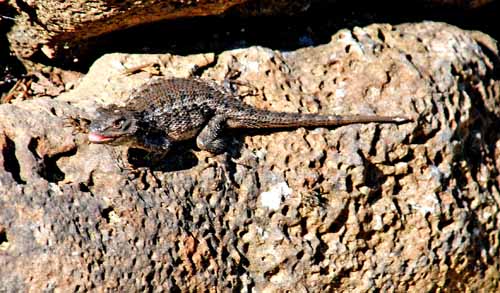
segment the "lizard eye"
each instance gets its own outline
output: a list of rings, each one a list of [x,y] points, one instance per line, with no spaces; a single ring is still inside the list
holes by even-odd
[[[119,128],[123,125],[124,121],[124,119],[118,119],[114,121],[113,122],[112,126],[115,128]]]

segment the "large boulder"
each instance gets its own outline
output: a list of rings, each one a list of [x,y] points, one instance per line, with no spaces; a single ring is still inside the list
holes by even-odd
[[[77,88],[54,99],[45,98],[0,105],[0,291],[50,290],[77,291],[211,290],[306,291],[353,290],[412,291],[498,289],[500,216],[499,171],[499,68],[497,44],[487,36],[443,24],[426,22],[417,24],[376,25],[337,32],[328,44],[285,53],[257,47],[189,56],[109,54],[96,61]],[[412,117],[414,122],[403,124],[358,124],[329,129],[323,128],[233,133],[227,156],[212,157],[195,149],[193,143],[179,144],[163,162],[131,170],[123,167],[122,152],[132,160],[139,156],[134,150],[86,143],[86,135],[64,125],[67,117],[92,117],[96,105],[125,104],[128,93],[153,75],[188,77],[194,75],[233,86],[247,103],[270,110],[319,113],[401,115]]]

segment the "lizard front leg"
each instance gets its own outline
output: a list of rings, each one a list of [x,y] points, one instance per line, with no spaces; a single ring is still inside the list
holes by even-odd
[[[155,135],[150,134],[139,140],[135,146],[135,147],[146,150],[146,151],[165,155],[171,148],[172,143],[171,142],[168,138],[164,136],[159,134],[155,134]]]
[[[148,153],[140,157],[136,155],[132,157],[132,165],[136,164],[138,159],[147,161],[152,163],[153,165],[158,163],[163,160],[170,149],[172,144],[170,139],[161,134],[157,134],[153,135],[149,134],[144,137],[135,141],[130,147],[144,150]],[[126,152],[124,157],[129,158],[129,152]]]

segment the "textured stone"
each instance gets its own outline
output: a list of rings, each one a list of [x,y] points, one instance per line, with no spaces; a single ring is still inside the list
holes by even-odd
[[[499,245],[500,217],[498,134],[499,101],[498,54],[496,42],[479,33],[470,33],[438,22],[394,26],[378,25],[337,32],[328,44],[284,53],[260,47],[190,56],[109,54],[98,60],[75,89],[54,99],[44,98],[0,106],[0,291],[51,290],[69,291],[106,290],[126,291],[161,290],[229,290],[358,291],[479,290],[499,290]],[[240,93],[256,93],[242,97],[247,103],[267,109],[323,113],[405,115],[415,118],[415,122],[401,125],[381,124],[353,125],[331,129],[299,129],[290,131],[235,133],[229,151],[234,160],[193,150],[193,143],[180,144],[163,163],[139,171],[121,170],[118,150],[108,146],[86,144],[84,133],[73,135],[71,128],[64,128],[64,117],[80,115],[91,118],[96,104],[124,103],[128,92],[149,78],[152,71],[140,70],[128,76],[125,69],[156,62],[158,75],[186,77],[195,72],[203,77],[221,81],[226,77],[238,77]],[[129,157],[139,156],[130,149]]]

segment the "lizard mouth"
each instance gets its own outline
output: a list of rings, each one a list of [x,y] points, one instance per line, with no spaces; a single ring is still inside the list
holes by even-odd
[[[105,143],[114,140],[115,138],[110,136],[106,136],[91,132],[91,133],[88,134],[88,138],[90,142],[95,143]]]

